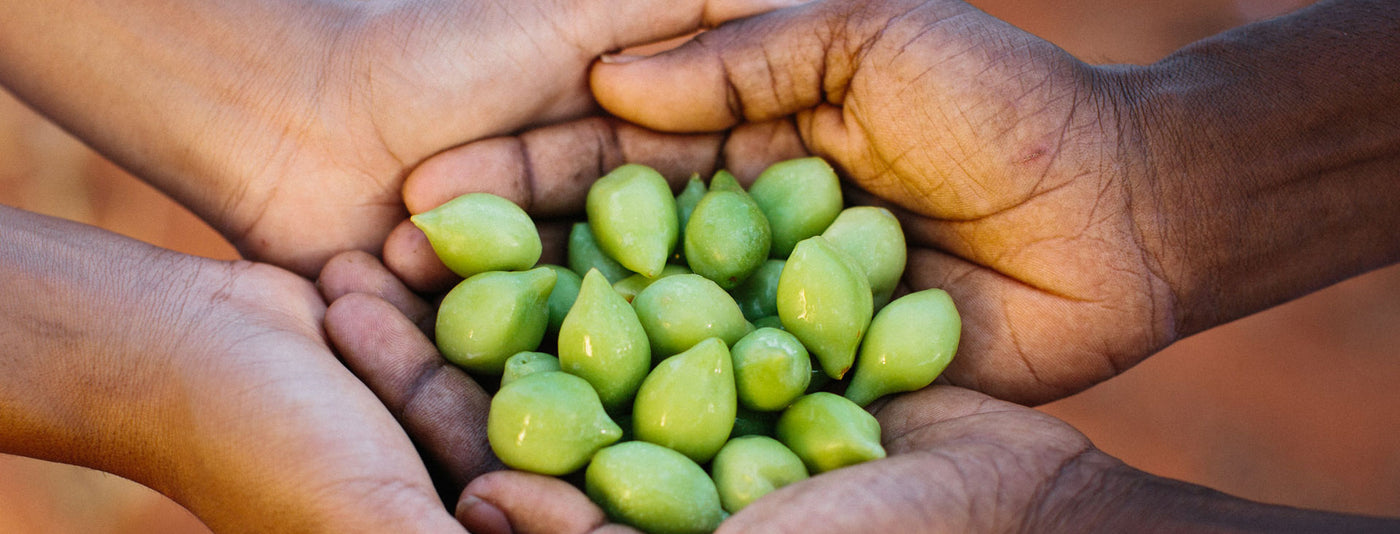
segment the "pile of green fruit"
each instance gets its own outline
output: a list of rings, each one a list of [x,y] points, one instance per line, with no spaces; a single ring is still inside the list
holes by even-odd
[[[706,186],[697,176],[676,196],[660,173],[641,165],[623,165],[597,181],[587,194],[587,222],[576,223],[568,241],[568,266],[538,265],[542,242],[531,218],[514,203],[488,194],[468,194],[413,218],[446,266],[465,279],[442,299],[437,319],[436,341],[443,356],[488,383],[500,382],[489,411],[488,434],[493,452],[510,468],[563,477],[584,470],[585,492],[615,520],[652,532],[709,532],[726,516],[774,489],[821,472],[884,457],[878,422],[862,407],[882,395],[925,388],[945,369],[957,348],[961,324],[952,300],[939,288],[915,292],[890,301],[906,262],[905,240],[898,221],[887,209],[844,206],[837,175],[821,158],[805,158],[778,163],[765,170],[747,191],[727,171],[719,171]]]

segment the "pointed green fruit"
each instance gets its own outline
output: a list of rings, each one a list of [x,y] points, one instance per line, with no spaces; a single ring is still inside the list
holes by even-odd
[[[875,317],[863,342],[850,385],[844,395],[857,404],[863,406],[886,394],[918,390],[931,384],[946,368],[955,354],[960,340],[961,320],[950,296],[942,289],[927,289],[900,297],[881,310]]]
[[[773,328],[782,330],[783,328],[780,317],[774,315],[762,317],[753,321],[752,323],[756,329],[761,328]]]
[[[785,329],[797,337],[817,358],[827,375],[840,380],[853,364],[858,346],[870,322],[872,314],[872,294],[866,277],[846,254],[837,249],[819,235],[802,241],[789,257],[780,277],[777,300],[778,312]]]
[[[687,263],[694,272],[714,281],[722,288],[731,289],[748,279],[768,257],[771,245],[771,231],[763,213],[744,191],[712,190],[703,197],[689,219],[685,233],[684,250]]]
[[[532,219],[516,204],[499,196],[483,193],[473,193],[460,196],[432,210],[412,216],[411,220],[426,236],[440,260],[453,272],[465,278],[482,272],[524,270],[533,267],[541,256],[542,246],[540,237]]]
[[[504,387],[514,381],[534,373],[550,371],[560,371],[561,369],[558,358],[547,353],[528,351],[524,351],[511,356],[506,360],[501,380],[500,387]]]
[[[590,225],[585,222],[573,224],[568,241],[568,267],[581,277],[592,269],[598,269],[611,283],[615,283],[633,274],[633,273],[608,255],[600,248]]]
[[[880,442],[880,426],[874,416],[846,398],[828,392],[817,392],[800,398],[784,411],[778,422],[776,431],[778,439],[800,457],[810,472],[814,474],[885,457],[886,453]]]
[[[772,438],[764,436],[746,436],[731,439],[714,458],[711,469],[723,508],[732,515],[764,495],[791,483],[806,479],[810,476],[800,458],[780,442]]]
[[[636,163],[620,166],[590,186],[586,201],[586,210],[589,223],[600,248],[624,267],[650,277],[658,275],[677,244],[678,234],[678,218],[675,199],[665,178],[651,168]]]
[[[693,271],[683,265],[667,264],[657,277],[652,278],[639,274],[634,274],[613,284],[614,289],[629,302],[633,301],[637,294],[656,281],[665,277],[680,274],[689,274]]]
[[[725,169],[720,169],[712,176],[709,186],[709,191],[724,191],[745,192],[743,186],[739,183],[734,175]]]
[[[764,262],[749,278],[740,285],[729,291],[747,319],[756,323],[762,318],[777,315],[777,287],[785,261],[774,259],[769,259]]]
[[[731,440],[740,436],[759,435],[773,437],[779,412],[755,411],[739,406],[737,410],[734,426],[730,436]]]
[[[586,471],[585,486],[587,495],[604,510],[611,520],[629,525],[652,534],[697,534],[713,532],[724,518],[717,490],[711,479],[699,465],[677,452],[664,447],[641,441],[632,441],[611,446],[598,452]]]
[[[655,443],[676,450],[698,463],[705,463],[721,448],[730,435],[736,416],[736,395],[733,369],[730,354],[724,343],[719,338],[708,338],[687,351],[665,359],[648,375],[638,391],[632,416],[636,439]]]
[[[747,335],[735,344],[731,350],[737,390],[737,396],[741,406],[754,410],[765,411],[781,410],[804,393],[809,384],[812,372],[810,355],[797,338],[786,331],[770,328],[760,328]]]
[[[576,300],[581,284],[581,276],[567,267],[546,264],[542,266],[552,269],[556,274],[556,281],[547,301],[547,305],[549,312],[549,323],[545,335],[557,335],[564,318]]]
[[[785,161],[772,165],[762,172],[749,189],[749,194],[765,214],[773,234],[772,257],[786,258],[799,241],[823,232],[841,211],[843,203],[839,180],[832,168],[822,158],[810,157]]]
[[[542,339],[549,320],[547,301],[557,277],[552,269],[541,267],[526,271],[493,271],[477,274],[461,282],[445,296],[439,307],[435,332],[438,349],[446,359],[470,372],[488,375],[501,375],[507,358],[518,352],[536,350]]]
[[[583,379],[561,372],[542,372],[525,376],[502,387],[492,400],[488,417],[488,439],[493,451],[502,462],[511,468],[549,475],[567,474],[584,466],[597,451],[617,441],[623,432],[607,415],[592,388]]]
[[[899,222],[888,209],[877,207],[863,206],[844,209],[822,234],[827,241],[853,258],[866,276],[872,290],[874,309],[880,309],[888,302],[905,269],[907,252],[905,238]]]
[[[601,273],[595,269],[588,272],[584,277],[577,300],[562,323],[558,343],[560,364],[564,371],[582,377],[595,388],[605,407],[612,411],[625,407],[630,402],[651,367],[651,354],[649,342],[633,308],[621,295],[616,292]]]
[[[675,198],[678,218],[678,246],[672,259],[680,259],[683,255],[683,245],[685,228],[693,211],[707,191],[705,184],[701,181],[698,174],[692,174],[686,185]]]
[[[657,361],[686,350],[703,340],[712,337],[719,337],[727,344],[732,344],[748,333],[750,326],[731,296],[711,280],[695,274],[680,274],[659,279],[643,290],[631,302],[651,343],[653,359]]]

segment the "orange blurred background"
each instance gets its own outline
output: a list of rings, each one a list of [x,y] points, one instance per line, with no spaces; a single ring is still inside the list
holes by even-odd
[[[1400,516],[1400,372],[1400,266],[1356,278],[1297,301],[1182,341],[1119,377],[1042,409],[1074,424],[1105,451],[1140,469],[1266,502],[1355,513]],[[179,251],[215,258],[236,258],[236,252],[212,230],[154,190],[109,163],[8,96],[0,92],[0,203],[92,224]],[[1240,24],[1289,11],[1309,3],[1304,0],[1146,0],[1131,2],[1104,0],[982,0],[979,7],[1050,40],[1087,61],[1099,63],[1149,63],[1190,42]],[[154,492],[114,476],[81,468],[0,455],[0,533],[207,533],[192,515]]]

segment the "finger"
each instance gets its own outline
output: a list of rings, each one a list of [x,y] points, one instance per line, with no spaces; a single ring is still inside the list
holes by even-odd
[[[616,525],[609,525],[605,513],[575,487],[558,478],[516,471],[499,471],[477,478],[469,484],[457,506],[457,517],[473,532],[513,532],[521,534],[545,533],[554,534],[579,534],[597,532],[636,532]]]
[[[787,9],[727,24],[701,34],[692,41],[672,51],[643,59],[607,57],[593,68],[590,81],[598,103],[617,116],[661,131],[718,131],[743,121],[765,121],[807,109],[829,100],[838,103],[852,72],[850,54],[841,49],[833,28],[845,25],[849,15],[831,3],[819,3]]]
[[[485,431],[490,398],[467,374],[443,360],[433,345],[417,327],[388,302],[367,294],[353,293],[334,301],[326,313],[326,334],[347,365],[381,400],[423,451],[427,459],[446,473],[452,496],[474,477],[500,467],[489,447]]]
[[[575,215],[581,212],[588,188],[596,179],[624,163],[640,163],[656,168],[678,189],[692,172],[708,173],[713,171],[722,139],[719,135],[688,135],[660,134],[618,121],[600,118],[590,118],[529,131],[517,137],[493,138],[461,146],[437,155],[416,168],[407,178],[403,190],[404,201],[412,213],[421,213],[463,194],[481,192],[494,194],[513,201],[538,218]]]
[[[421,294],[437,294],[445,292],[462,279],[450,270],[438,259],[425,234],[406,218],[395,229],[391,231],[384,244],[384,265],[409,288]]]
[[[323,268],[316,284],[326,302],[333,302],[350,293],[363,293],[375,296],[388,302],[423,331],[431,334],[435,313],[429,303],[408,288],[375,257],[363,251],[348,251],[332,257]]]
[[[610,0],[575,3],[582,12],[574,19],[584,22],[576,25],[584,31],[578,36],[594,54],[622,49],[687,34],[704,28],[713,27],[725,22],[803,3],[805,0],[637,0],[621,2]]]

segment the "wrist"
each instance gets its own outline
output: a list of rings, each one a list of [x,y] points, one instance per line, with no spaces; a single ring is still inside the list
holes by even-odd
[[[1177,337],[1184,337],[1309,293],[1351,276],[1400,261],[1400,244],[1391,237],[1400,223],[1394,179],[1400,167],[1400,113],[1391,103],[1400,97],[1400,87],[1385,78],[1400,75],[1400,68],[1373,56],[1400,51],[1393,41],[1396,8],[1392,2],[1328,2],[1286,17],[1247,26],[1198,42],[1149,67],[1129,69],[1131,123],[1140,132],[1147,163],[1134,188],[1143,192],[1137,217],[1149,251],[1172,289]]]

